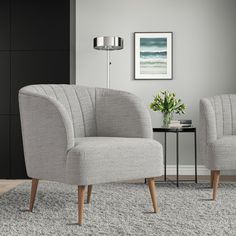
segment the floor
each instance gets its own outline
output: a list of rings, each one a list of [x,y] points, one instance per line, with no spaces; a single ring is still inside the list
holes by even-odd
[[[18,185],[28,181],[31,181],[29,180],[8,180],[0,179],[0,195],[4,194],[3,193],[8,191],[14,188]],[[236,176],[221,176],[221,182],[236,182]],[[204,182],[209,181],[209,176],[198,176],[198,181],[200,182]],[[194,179],[194,176],[181,176],[180,179]],[[168,179],[174,180],[175,176],[168,176]],[[136,181],[132,181],[132,183],[143,182],[143,180],[138,180]],[[162,178],[158,178],[158,180],[162,180]]]
[[[29,181],[31,180],[6,180],[0,179],[0,195],[1,195],[5,192],[9,191],[9,190],[14,188],[18,185],[25,182]]]

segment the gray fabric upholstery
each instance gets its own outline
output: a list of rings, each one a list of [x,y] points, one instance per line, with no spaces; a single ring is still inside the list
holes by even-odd
[[[71,149],[68,153],[66,169],[67,177],[67,182],[75,184],[84,184],[86,185],[94,183],[98,183],[111,182],[125,180],[137,179],[162,175],[163,166],[162,163],[162,146],[157,142],[151,139],[133,138],[102,137],[89,137],[85,138],[77,138],[75,148]]]
[[[147,109],[140,100],[136,96],[126,92],[100,88],[91,88],[73,85],[32,85],[22,88],[19,92],[19,100],[25,159],[27,172],[29,177],[50,180],[79,185],[83,185],[158,176],[162,175],[163,164],[162,157],[162,148],[160,144],[152,139],[152,127],[149,113]]]
[[[233,136],[225,136],[221,138],[218,139],[209,145],[208,150],[209,148],[209,156],[211,156],[212,160],[212,165],[214,169],[221,170],[236,170],[236,136],[232,135]]]
[[[222,95],[209,98],[201,99],[200,104],[200,137],[199,141],[200,147],[200,155],[204,163],[209,169],[214,170],[236,170],[236,104],[236,95]]]
[[[130,93],[120,92],[112,90],[97,90],[96,103],[97,136],[126,137],[153,138],[152,126],[150,117],[149,113],[142,103],[139,98]]]

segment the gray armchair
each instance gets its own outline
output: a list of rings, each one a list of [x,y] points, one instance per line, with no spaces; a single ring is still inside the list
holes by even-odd
[[[30,206],[30,211],[32,211],[39,180],[48,180],[77,185],[78,189],[79,206],[78,223],[82,225],[84,200],[85,186],[88,186],[88,193],[87,200],[90,201],[93,184],[130,180],[144,178],[148,179],[149,187],[155,213],[158,210],[155,189],[154,177],[161,176],[163,169],[163,161],[162,146],[157,142],[152,139],[152,127],[149,113],[140,100],[135,96],[129,93],[120,91],[98,88],[90,88],[72,85],[33,85],[22,88],[19,92],[19,100],[23,141],[26,166],[28,176],[32,178],[32,184]]]
[[[200,155],[202,158],[204,165],[211,170],[211,185],[213,188],[213,200],[217,199],[216,198],[217,190],[219,182],[220,174],[220,170],[236,170],[236,95],[222,95],[209,98],[205,98],[200,100],[200,133],[201,131],[200,140]]]

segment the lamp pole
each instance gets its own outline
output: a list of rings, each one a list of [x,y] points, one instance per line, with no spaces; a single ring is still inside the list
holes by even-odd
[[[107,50],[107,88],[110,88],[110,52],[111,51]]]

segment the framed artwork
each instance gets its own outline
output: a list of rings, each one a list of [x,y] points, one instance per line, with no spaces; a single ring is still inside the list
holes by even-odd
[[[172,44],[173,32],[135,32],[134,35],[135,44],[134,42],[135,60],[134,64],[135,68],[135,79],[147,80],[149,79],[158,80],[167,80],[172,79],[173,70],[172,67],[172,57],[173,59],[172,50]]]

